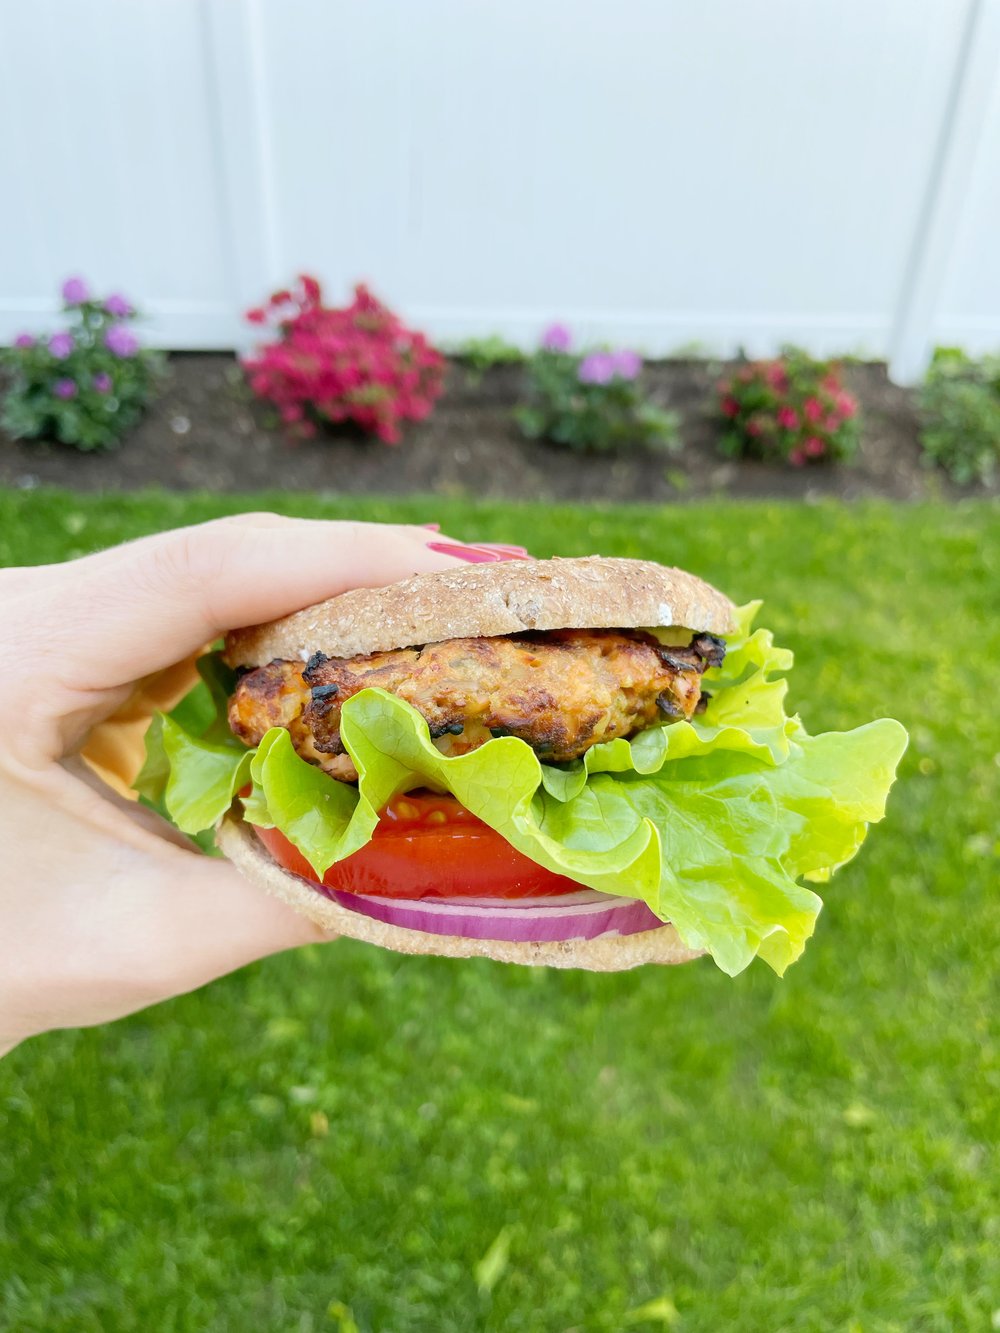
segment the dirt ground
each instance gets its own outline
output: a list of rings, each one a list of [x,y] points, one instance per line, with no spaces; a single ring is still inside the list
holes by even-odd
[[[963,493],[921,465],[914,391],[892,385],[882,364],[853,364],[846,369],[847,384],[861,401],[863,444],[850,464],[795,469],[726,459],[718,454],[714,386],[723,368],[719,363],[676,360],[650,364],[643,375],[651,399],[681,414],[683,446],[676,455],[638,451],[617,456],[581,456],[557,446],[521,439],[511,417],[521,373],[517,368],[497,368],[475,383],[462,365],[450,364],[445,392],[428,421],[406,429],[403,442],[395,447],[341,431],[306,442],[289,441],[247,390],[235,360],[230,354],[176,354],[170,360],[170,379],[149,413],[117,452],[82,454],[59,444],[13,442],[0,433],[0,486],[60,485],[83,490],[132,489],[157,486],[180,490],[249,491],[276,488],[321,492],[394,494],[421,493],[579,501],[652,502],[708,496],[811,498],[884,496],[904,500]]]

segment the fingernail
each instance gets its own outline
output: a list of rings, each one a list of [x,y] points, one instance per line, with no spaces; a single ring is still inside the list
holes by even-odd
[[[423,528],[437,532],[441,530],[441,525],[439,523],[432,522],[419,525]]]
[[[526,548],[519,546],[501,543],[485,542],[481,542],[476,545],[485,548],[508,553],[519,558],[531,558]]]
[[[497,562],[509,557],[497,551],[488,550],[473,546],[460,546],[442,542],[427,542],[427,548],[441,554],[452,556],[473,563]]]

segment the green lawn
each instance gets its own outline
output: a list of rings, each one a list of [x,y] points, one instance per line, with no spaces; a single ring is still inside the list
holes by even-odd
[[[732,981],[707,962],[609,977],[398,957],[348,942],[284,956],[109,1029],[37,1038],[0,1065],[0,1329],[52,1333],[266,1330],[400,1331],[680,1329],[683,1333],[990,1329],[1000,1322],[1000,1045],[997,1016],[1000,741],[1000,510],[985,504],[902,508],[717,504],[657,509],[547,508],[445,501],[350,502],[274,495],[262,501],[288,512],[440,521],[455,535],[522,542],[538,553],[643,555],[691,567],[739,599],[764,597],[763,621],[798,653],[792,695],[813,731],[858,724],[885,712],[901,718],[913,737],[885,822],[830,887],[816,937],[782,982],[760,963]],[[140,533],[249,506],[220,498],[0,495],[0,563],[62,558]]]

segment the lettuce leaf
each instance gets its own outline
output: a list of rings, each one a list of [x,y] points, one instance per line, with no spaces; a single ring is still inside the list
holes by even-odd
[[[822,881],[857,852],[871,823],[883,817],[887,795],[908,738],[900,723],[885,718],[849,732],[809,736],[799,719],[784,714],[785,681],[775,676],[791,667],[791,653],[774,646],[770,632],[750,628],[759,603],[743,608],[723,666],[705,673],[704,685],[713,694],[704,715],[595,746],[571,765],[543,765],[525,742],[513,737],[497,738],[465,755],[446,757],[438,751],[419,712],[381,689],[366,689],[344,702],[341,737],[360,775],[357,788],[336,781],[296,755],[286,730],[269,730],[256,751],[248,751],[217,723],[228,691],[209,672],[205,681],[217,718],[199,714],[195,735],[176,715],[160,722],[152,735],[147,782],[161,782],[165,805],[179,827],[191,834],[214,825],[249,779],[252,789],[244,799],[245,816],[255,824],[277,827],[297,846],[318,875],[368,842],[387,801],[417,786],[448,792],[532,860],[594,889],[642,899],[692,947],[707,950],[723,970],[735,975],[758,954],[780,974],[799,956],[815,925],[822,900],[798,879]]]
[[[237,779],[247,750],[230,731],[227,715],[228,699],[235,687],[236,678],[217,652],[204,655],[196,664],[201,680],[167,716],[155,714],[145,736],[146,760],[133,785],[140,802],[176,824],[208,854],[222,855],[216,851],[213,829],[245,778]],[[205,819],[205,809],[218,809],[215,818]],[[232,768],[231,781],[226,772]]]

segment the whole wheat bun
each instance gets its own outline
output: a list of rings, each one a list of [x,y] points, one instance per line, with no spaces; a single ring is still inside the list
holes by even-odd
[[[217,831],[218,846],[246,877],[328,931],[402,953],[438,955],[459,958],[480,957],[524,965],[582,969],[605,972],[622,971],[649,963],[672,964],[687,962],[701,955],[685,946],[671,925],[627,936],[606,935],[592,940],[534,943],[481,940],[429,934],[381,922],[346,909],[320,894],[305,880],[277,864],[237,813],[226,814]]]
[[[225,659],[231,667],[259,667],[277,658],[306,660],[316,652],[343,658],[459,638],[502,636],[528,630],[679,627],[698,632],[725,634],[734,628],[732,603],[722,593],[691,574],[648,561],[592,556],[583,558],[505,561],[467,565],[432,573],[419,574],[387,587],[355,589],[270,623],[231,632],[226,636]]]

